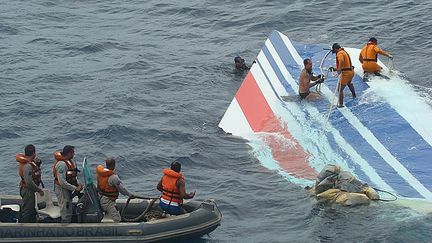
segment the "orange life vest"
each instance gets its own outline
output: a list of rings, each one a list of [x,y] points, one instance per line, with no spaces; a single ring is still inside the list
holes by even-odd
[[[375,50],[376,44],[372,42],[368,42],[362,49],[360,54],[363,62],[377,62],[378,57],[378,53]]]
[[[336,66],[339,71],[339,68],[342,72],[347,71],[351,71],[355,68],[352,65],[352,63],[349,54],[343,49],[345,48],[340,48],[336,56]],[[339,67],[339,60],[341,57],[344,61],[343,62],[343,66]]]
[[[161,197],[166,200],[167,200],[171,202],[175,202],[179,204],[183,204],[183,199],[184,198],[180,197],[179,190],[177,186],[177,181],[180,179],[184,179],[182,174],[174,171],[170,169],[164,169],[163,171],[162,184],[162,190],[163,192]]]
[[[114,171],[103,167],[102,165],[98,165],[96,168],[97,180],[97,186],[100,193],[101,194],[108,197],[109,198],[114,201],[118,198],[119,194],[118,190],[115,186],[111,186],[109,183],[109,178],[110,176],[115,174]]]
[[[73,161],[65,160],[60,151],[55,151],[54,154],[55,161],[53,166],[54,182],[55,184],[59,185],[56,166],[59,161],[64,161],[66,164],[68,168],[68,169],[66,172],[66,181],[71,184],[77,186],[78,186],[77,175],[77,169],[75,163],[71,162]]]
[[[18,163],[18,173],[21,178],[20,187],[21,188],[26,186],[26,184],[24,180],[23,167],[25,164],[29,163],[32,167],[33,169],[32,178],[35,184],[38,186],[41,184],[41,172],[40,168],[34,161],[30,161],[24,154],[18,153],[16,156],[16,160]]]

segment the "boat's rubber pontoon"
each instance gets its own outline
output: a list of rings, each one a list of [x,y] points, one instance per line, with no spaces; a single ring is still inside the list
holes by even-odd
[[[196,201],[191,201],[184,204],[184,208],[187,213],[177,216],[166,215],[163,219],[153,219],[146,222],[127,222],[115,223],[104,220],[99,223],[76,223],[79,219],[79,215],[74,215],[73,218],[74,223],[67,224],[61,223],[23,223],[11,222],[7,223],[3,222],[0,223],[0,242],[98,242],[102,241],[117,242],[148,242],[164,240],[180,239],[200,237],[211,232],[219,226],[221,221],[222,215],[213,199],[200,202]],[[124,217],[129,218],[138,217],[147,207],[152,200],[132,199],[125,212]],[[19,196],[0,196],[0,202],[6,211],[7,205],[14,205],[15,209],[23,204]],[[162,213],[156,200],[149,212],[157,212]],[[117,206],[121,212],[126,204],[125,200],[118,200]],[[13,214],[13,210],[7,210]]]

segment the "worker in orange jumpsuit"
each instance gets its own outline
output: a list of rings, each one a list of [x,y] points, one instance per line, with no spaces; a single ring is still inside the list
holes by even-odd
[[[356,96],[355,90],[353,85],[352,80],[354,76],[354,69],[349,54],[337,43],[332,44],[332,52],[336,54],[336,68],[332,67],[329,68],[330,71],[337,71],[339,74],[339,86],[338,90],[339,94],[338,107],[344,107],[343,102],[344,95],[343,91],[346,86],[348,86],[352,94],[352,97],[355,98]]]
[[[359,58],[360,63],[362,63],[362,67],[364,71],[364,75],[363,79],[366,80],[369,74],[374,74],[377,76],[384,76],[380,73],[382,69],[382,67],[377,63],[378,59],[378,54],[380,54],[388,57],[393,60],[393,56],[389,53],[381,49],[377,46],[377,39],[373,37],[371,38],[370,38],[368,42],[362,49],[360,53]]]

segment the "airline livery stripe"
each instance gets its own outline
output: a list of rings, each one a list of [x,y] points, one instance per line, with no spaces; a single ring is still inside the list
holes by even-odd
[[[270,107],[264,97],[253,76],[251,71],[249,72],[236,95],[236,98],[245,116],[251,127],[254,132],[272,132],[265,126],[267,122],[263,122],[263,118],[269,121],[273,121],[277,120]]]
[[[362,136],[381,156],[394,170],[425,198],[431,200],[432,198],[432,193],[422,184],[400,163],[380,142],[352,113],[348,108],[339,109],[339,110],[352,126],[355,127]],[[321,89],[322,91],[329,100],[331,102],[333,95],[332,91],[324,84]],[[288,49],[292,45],[288,38],[284,36],[279,34],[284,42]],[[301,60],[297,65],[302,66]],[[299,57],[297,51],[290,53],[296,53]]]
[[[254,75],[258,77],[261,82],[266,82],[265,77],[257,66],[254,66],[248,74],[236,95],[236,99],[242,110],[253,131],[256,132],[270,133],[262,135],[266,137],[266,142],[272,150],[273,158],[280,164],[281,168],[293,175],[301,178],[310,179],[314,179],[316,175],[316,171],[312,168],[310,166],[307,160],[308,155],[298,143],[291,135],[280,123],[280,120],[276,117],[256,81]],[[281,140],[280,135],[286,140],[291,142],[293,146],[288,146]]]
[[[220,126],[225,132],[230,133],[237,136],[242,136],[246,138],[252,134],[253,134],[253,132],[237,101],[235,97],[234,98],[225,113],[222,119],[219,124],[219,128]]]
[[[344,141],[345,144],[356,144],[355,148],[361,156],[362,162],[370,161],[374,164],[367,165],[375,170],[378,175],[394,189],[398,192],[403,192],[403,194],[418,198],[422,196],[401,177],[394,170],[374,149],[358,132],[356,128],[351,126],[350,122],[347,122],[345,117],[336,112],[335,115],[340,115],[342,120],[338,118],[339,122],[336,123],[334,128]],[[280,68],[285,71],[290,78],[292,74],[299,73],[300,67],[297,63],[289,63],[293,59],[285,44],[276,32],[270,36],[271,44],[266,46],[274,48],[273,54],[278,53],[274,57],[279,56],[281,61]],[[316,107],[321,110],[317,110],[313,112],[309,109],[305,109],[310,113],[312,117],[317,117],[319,113],[323,114],[327,114],[328,110],[328,106],[319,106],[319,103],[314,103],[311,107]],[[294,80],[287,79],[287,82],[296,88],[298,87]],[[347,162],[354,166],[359,160],[351,156],[353,160]],[[364,171],[360,171],[357,175],[361,173],[374,175],[368,170]],[[344,151],[345,147],[342,146],[335,149]],[[375,184],[383,189],[385,185],[381,184]],[[269,60],[273,59],[271,54],[268,55]],[[349,155],[353,155],[353,152],[345,152]],[[317,122],[325,122],[324,117],[321,121]],[[328,136],[329,140],[332,137]],[[264,51],[267,48],[263,48]]]
[[[277,80],[280,82],[284,82],[284,80],[292,86],[292,89],[297,90],[298,86],[286,68],[270,41],[266,43],[265,48],[267,48],[269,56],[262,55],[258,55],[258,60],[267,68],[265,69],[268,73],[272,80]],[[332,127],[331,126],[330,130],[334,136],[336,143],[352,157],[352,161],[356,162],[364,171],[367,171],[367,175],[370,179],[375,185],[380,185],[384,190],[394,191],[377,173],[374,168],[369,165],[355,150],[352,146],[347,143],[337,130]],[[280,71],[284,79],[277,77],[276,73],[271,72],[272,69]],[[314,107],[309,107],[308,109],[311,113],[316,114],[320,112]],[[276,67],[272,68],[272,65],[268,61],[269,58],[272,58],[275,63]],[[294,102],[291,106],[295,109],[299,110],[298,105],[294,105]],[[316,122],[323,122],[321,120]]]

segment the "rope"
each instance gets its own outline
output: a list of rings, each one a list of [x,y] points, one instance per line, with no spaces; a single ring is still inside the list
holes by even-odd
[[[319,68],[320,70],[321,75],[323,75],[323,79],[326,79],[324,78],[328,77],[328,69],[326,75],[324,75],[323,68],[324,61],[325,61],[328,56],[331,52],[331,50],[329,50],[325,55],[321,61]],[[316,91],[319,93],[321,93],[321,87],[322,83],[319,83],[316,87]]]
[[[323,65],[325,60],[331,52],[331,50],[329,50],[326,54],[321,61],[319,68],[321,73],[322,74],[324,75],[323,69]],[[328,75],[328,72],[327,73]]]
[[[315,89],[317,93],[321,93],[321,84],[323,83],[320,83],[316,85],[315,88]]]
[[[391,58],[389,58],[388,61],[388,65],[389,73],[393,73],[394,67],[393,59]]]
[[[130,199],[143,199],[147,200],[158,199],[161,197],[148,197],[133,195],[135,196],[130,197]]]
[[[326,120],[324,124],[324,130],[328,129],[327,128],[327,125],[329,121],[329,119],[331,112],[334,107],[334,99],[335,99],[337,94],[341,87],[340,79],[339,78],[337,86],[336,87],[332,100],[331,100],[329,109]]]
[[[134,196],[130,196],[127,200],[125,207],[122,209],[121,213],[122,221],[125,222],[140,222],[150,210],[155,202],[160,198],[158,197],[148,197]],[[131,199],[133,199],[134,198],[151,200],[150,202],[144,211],[138,216],[134,218],[127,218],[123,215],[125,215],[126,208],[127,208],[129,204]]]
[[[384,199],[378,198],[380,199],[374,199],[374,201],[381,201],[388,202],[395,201],[399,198],[397,196],[392,193],[388,191],[382,190],[377,188],[373,188],[374,190],[378,192],[382,192],[387,194],[395,198],[391,199]]]
[[[327,124],[329,120],[330,115],[333,108],[333,105],[336,94],[340,88],[340,84],[339,80],[337,86],[336,84],[336,89],[334,93],[333,98],[330,104],[329,110],[326,120],[324,124],[324,130],[326,130]],[[325,55],[321,61],[319,68],[321,73],[324,77],[325,78],[329,76],[329,70],[327,70],[326,75],[324,75],[323,66],[326,59],[331,52],[332,54],[332,50],[326,49],[323,50],[328,50],[328,51]],[[318,84],[316,89],[318,93],[319,92],[321,91],[321,85],[323,83],[321,83],[319,84]],[[338,75],[337,73],[332,75],[333,77],[337,77]]]

